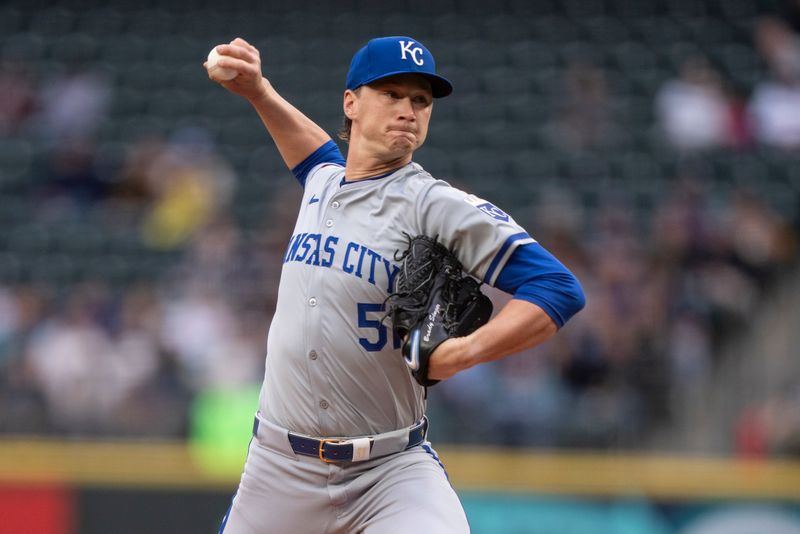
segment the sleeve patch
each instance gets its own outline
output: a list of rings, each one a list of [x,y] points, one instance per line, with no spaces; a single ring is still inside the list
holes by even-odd
[[[504,222],[508,222],[510,218],[509,215],[493,204],[472,194],[464,197],[464,201],[483,212],[494,219]]]

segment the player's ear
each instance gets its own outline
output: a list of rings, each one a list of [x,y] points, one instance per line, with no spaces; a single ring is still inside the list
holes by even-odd
[[[357,92],[348,89],[344,91],[343,104],[343,112],[345,116],[349,119],[354,119],[357,113],[358,103],[358,97]]]

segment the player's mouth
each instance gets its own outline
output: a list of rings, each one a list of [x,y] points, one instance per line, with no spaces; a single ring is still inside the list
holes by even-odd
[[[396,138],[404,138],[412,142],[416,142],[417,138],[417,132],[412,130],[403,128],[399,129],[393,128],[387,132],[391,135]]]
[[[391,126],[390,128],[389,126],[389,131],[397,131],[406,133],[410,133],[416,135],[417,131],[417,129],[413,127],[405,126]]]

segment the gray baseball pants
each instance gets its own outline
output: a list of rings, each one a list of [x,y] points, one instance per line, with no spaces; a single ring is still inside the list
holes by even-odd
[[[431,534],[469,534],[469,527],[462,507],[436,454],[427,443],[402,452],[361,462],[326,463],[317,458],[294,454],[288,440],[287,431],[261,419],[258,436],[251,441],[243,475],[229,511],[223,521],[220,532],[226,534],[405,534],[412,532]]]

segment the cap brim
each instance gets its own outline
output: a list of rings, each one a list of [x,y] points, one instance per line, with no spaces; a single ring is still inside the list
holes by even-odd
[[[443,77],[436,75],[427,74],[426,76],[431,84],[433,97],[436,98],[446,97],[452,93],[453,89],[452,83],[450,81]]]
[[[397,71],[388,73],[384,73],[379,76],[364,82],[362,85],[366,85],[389,77],[401,74],[416,74],[425,77],[431,85],[432,95],[435,98],[440,98],[445,97],[451,94],[453,90],[453,86],[451,82],[445,78],[436,74],[414,71],[405,71]]]

